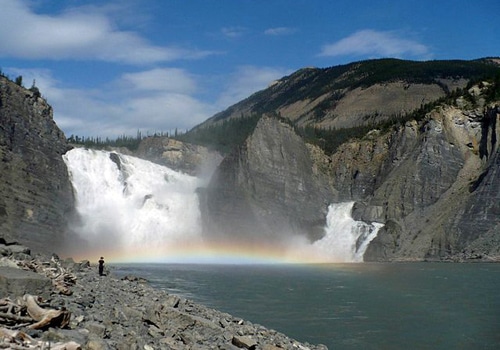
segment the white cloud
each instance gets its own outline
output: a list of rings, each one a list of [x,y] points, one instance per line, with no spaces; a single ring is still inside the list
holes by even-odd
[[[223,80],[228,82],[223,86],[223,92],[204,100],[199,97],[207,92],[208,86],[202,87],[207,81],[184,70],[176,68],[158,68],[135,72],[126,72],[111,82],[89,89],[71,87],[54,78],[50,70],[44,69],[20,69],[8,68],[3,71],[11,76],[23,75],[24,86],[30,86],[34,78],[43,96],[54,109],[54,120],[68,137],[72,135],[115,138],[121,135],[134,136],[139,129],[144,134],[158,132],[172,132],[176,129],[183,131],[191,128],[231,105],[266,87],[273,81],[292,72],[286,69],[267,67],[243,66],[225,76],[216,78],[215,81]]]
[[[224,36],[232,39],[237,38],[242,36],[246,33],[247,29],[243,27],[237,26],[235,27],[225,27],[221,29],[221,32]]]
[[[217,103],[220,109],[224,109],[248,97],[252,94],[267,87],[271,82],[291,73],[291,71],[287,69],[267,67],[245,66],[241,66],[229,77],[228,82]]]
[[[279,36],[288,35],[292,34],[296,32],[296,30],[295,28],[285,27],[276,27],[274,28],[269,28],[264,31],[265,36],[266,35],[273,36]]]
[[[204,121],[217,112],[216,107],[198,99],[194,94],[197,89],[197,81],[183,70],[172,68],[157,69],[133,73],[126,73],[114,81],[105,86],[100,86],[93,89],[79,89],[62,86],[61,82],[53,78],[51,72],[47,70],[31,69],[17,69],[9,68],[5,71],[10,75],[22,75],[26,86],[30,86],[33,79],[43,95],[54,109],[54,119],[58,125],[68,137],[72,134],[82,136],[95,136],[115,138],[123,134],[134,136],[139,129],[145,134],[149,132],[171,132],[176,129],[184,131]],[[170,79],[167,83],[163,79]],[[154,74],[158,74],[156,80]]]
[[[178,47],[162,47],[153,45],[134,32],[119,30],[111,20],[105,9],[100,12],[94,8],[86,7],[76,8],[59,15],[35,14],[25,1],[17,0],[2,0],[0,15],[0,56],[30,59],[77,59],[82,60],[89,59],[136,64],[160,62],[183,58],[194,58],[206,56],[211,53],[183,49]]]
[[[129,85],[133,89],[145,91],[157,91],[183,93],[189,94],[196,92],[196,83],[193,77],[188,74],[185,70],[174,68],[158,68],[136,73],[126,73],[122,75],[122,80],[125,85]]]
[[[399,37],[397,33],[392,31],[378,31],[367,29],[358,31],[349,36],[331,44],[324,45],[319,56],[339,56],[350,55],[375,57],[373,56],[394,57],[410,56],[428,59],[431,55],[428,47],[414,40]]]

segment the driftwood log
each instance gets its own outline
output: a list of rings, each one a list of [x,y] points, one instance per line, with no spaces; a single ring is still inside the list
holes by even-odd
[[[27,294],[18,299],[16,304],[7,298],[0,299],[0,323],[7,325],[11,328],[0,328],[0,349],[40,349],[63,350],[78,350],[82,347],[75,342],[57,343],[49,343],[42,341],[37,341],[24,332],[15,329],[17,328],[24,327],[31,329],[45,329],[49,327],[55,327],[64,328],[69,324],[71,315],[69,311],[65,310],[45,309],[40,306],[34,296]]]
[[[50,262],[26,261],[17,261],[17,266],[23,269],[43,274],[51,279],[52,283],[54,287],[60,294],[67,295],[71,295],[72,293],[70,287],[74,285],[77,279],[75,275],[67,271],[61,265],[58,259],[52,258]]]
[[[51,327],[65,328],[70,323],[71,314],[68,310],[45,309],[39,306],[34,296],[27,294],[23,296],[23,298],[18,300],[17,304],[6,298],[0,300],[0,323],[7,324],[13,324],[18,328],[23,326],[27,326],[32,329],[44,329]]]
[[[44,309],[39,306],[34,296],[27,294],[23,296],[23,301],[26,307],[27,313],[33,320],[37,322],[28,326],[28,328],[35,329],[44,329],[50,327],[55,327],[64,328],[68,325],[70,321],[71,313],[66,310]]]
[[[72,341],[64,343],[60,342],[54,343],[50,343],[41,341],[37,341],[24,332],[16,330],[12,330],[4,328],[0,328],[0,339],[2,340],[0,343],[0,348],[5,349],[39,349],[62,350],[82,350],[81,346],[75,342]]]

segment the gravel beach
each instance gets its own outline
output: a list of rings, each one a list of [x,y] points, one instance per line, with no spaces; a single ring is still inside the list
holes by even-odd
[[[94,350],[117,349],[142,349],[146,350],[161,349],[297,349],[325,350],[326,346],[301,343],[278,332],[204,306],[183,298],[152,288],[146,280],[134,276],[116,277],[108,270],[106,276],[99,276],[97,266],[86,261],[76,262],[70,259],[62,260],[54,255],[50,257],[32,256],[27,248],[13,244],[0,246],[1,253],[0,290],[12,301],[26,294],[36,294],[42,296],[39,306],[54,310],[64,310],[70,313],[69,323],[61,327],[50,326],[40,329],[32,329],[29,324],[13,323],[7,318],[3,324],[4,329],[28,335],[25,342],[4,336],[3,344],[12,344],[10,348],[23,349],[90,349]],[[19,278],[28,274],[28,278]]]

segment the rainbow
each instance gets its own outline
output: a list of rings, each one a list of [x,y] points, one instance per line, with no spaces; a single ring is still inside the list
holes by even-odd
[[[150,246],[144,245],[136,247],[122,247],[115,249],[107,248],[100,250],[94,248],[87,251],[83,251],[70,255],[75,261],[87,260],[96,262],[102,255],[108,263],[186,263],[209,264],[297,264],[335,262],[335,260],[322,254],[310,246],[284,247],[236,243],[230,243],[218,244],[186,243],[173,246]]]

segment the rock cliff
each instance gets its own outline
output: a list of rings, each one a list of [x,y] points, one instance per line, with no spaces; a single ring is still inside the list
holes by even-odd
[[[214,239],[222,239],[226,236],[252,242],[265,240],[276,243],[286,237],[297,234],[307,235],[311,240],[320,239],[328,205],[332,196],[332,190],[325,178],[314,166],[310,151],[300,137],[296,135],[291,127],[276,118],[262,117],[258,123],[253,133],[246,141],[244,145],[225,158],[217,169],[203,197],[204,226],[208,237]]]
[[[310,240],[321,238],[320,225],[324,224],[325,212],[329,203],[348,201],[356,201],[352,214],[354,219],[385,224],[365,253],[365,260],[387,261],[394,260],[465,260],[474,259],[495,260],[500,258],[500,158],[498,144],[500,133],[500,101],[487,102],[482,93],[487,90],[488,83],[482,83],[471,88],[466,94],[475,96],[474,103],[466,102],[461,95],[456,100],[440,104],[419,118],[385,127],[375,128],[362,137],[345,142],[330,156],[317,147],[307,144],[295,134],[292,127],[276,118],[263,117],[244,145],[226,157],[217,170],[205,194],[205,221],[212,232],[253,236],[264,231],[269,239],[281,239],[284,232],[307,235]]]
[[[355,198],[365,203],[354,214],[364,219],[382,222],[386,225],[369,247],[364,258],[368,260],[458,259],[483,258],[499,256],[498,227],[500,220],[498,213],[498,165],[494,164],[498,156],[497,144],[498,130],[493,126],[500,116],[497,104],[473,112],[451,107],[440,108],[430,113],[422,122],[412,122],[382,137],[391,146],[380,153],[378,163],[374,157],[371,163],[377,170],[377,180],[373,186],[366,182],[362,185],[366,195]],[[368,151],[377,146],[367,141],[363,147]],[[483,153],[481,144],[488,145],[489,151]],[[353,181],[350,188],[358,189],[357,181]],[[350,164],[356,167],[357,161],[352,159]],[[360,173],[364,172],[360,169],[355,169]]]
[[[66,167],[61,157],[68,149],[65,137],[53,120],[52,109],[36,90],[32,91],[19,86],[4,77],[0,77],[0,236],[7,240],[29,244],[34,250],[52,251],[63,241],[67,227],[67,221],[73,212],[74,201],[71,184],[68,178]]]
[[[168,137],[158,137],[149,137],[141,141],[137,150],[133,154],[138,157],[149,160],[158,164],[166,166],[170,168],[178,170],[191,175],[199,175],[212,174],[213,170],[222,161],[222,156],[216,152],[211,151],[204,147],[179,141]]]

